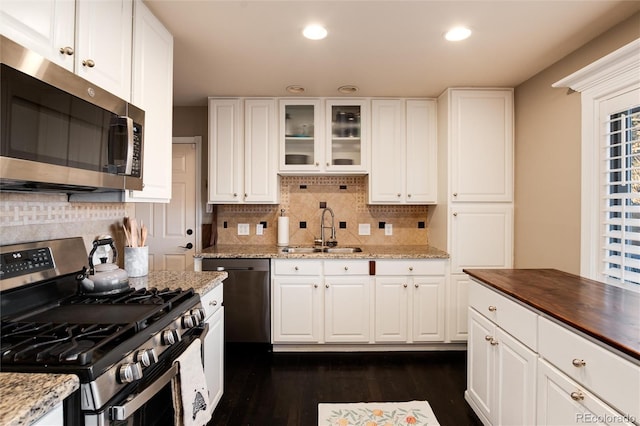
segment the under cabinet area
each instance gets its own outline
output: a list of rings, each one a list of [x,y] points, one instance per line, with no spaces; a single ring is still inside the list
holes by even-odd
[[[378,345],[395,344],[428,344],[445,342],[445,312],[447,259],[405,259],[401,260],[367,259],[273,259],[272,264],[272,324],[274,345],[300,344]]]

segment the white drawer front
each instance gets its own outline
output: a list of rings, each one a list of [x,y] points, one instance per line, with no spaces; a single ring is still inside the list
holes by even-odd
[[[406,259],[401,260],[380,260],[376,261],[376,275],[445,275],[446,271],[446,261],[442,260],[407,259]]]
[[[208,318],[223,305],[223,288],[224,284],[222,283],[201,297],[201,303],[205,311],[205,318]]]
[[[324,260],[324,271],[325,275],[369,275],[369,260]]]
[[[624,413],[640,420],[640,365],[636,365],[620,356],[560,325],[540,316],[539,321],[539,354],[566,374],[614,407]]]
[[[469,305],[530,348],[537,352],[537,314],[518,303],[472,280],[469,285]]]
[[[303,275],[320,276],[322,273],[322,261],[318,260],[285,259],[287,260],[274,260],[274,271],[275,275]]]

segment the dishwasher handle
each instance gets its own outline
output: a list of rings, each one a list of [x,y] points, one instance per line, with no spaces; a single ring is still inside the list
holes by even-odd
[[[248,267],[231,267],[217,266],[216,269],[216,271],[251,271],[255,270],[255,268],[250,266]]]

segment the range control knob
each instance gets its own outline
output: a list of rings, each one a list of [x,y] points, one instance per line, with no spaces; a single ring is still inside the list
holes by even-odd
[[[121,383],[130,383],[137,380],[141,379],[143,374],[141,364],[137,362],[135,363],[130,363],[121,365],[118,369],[118,377]]]
[[[161,338],[162,344],[167,346],[172,345],[180,341],[181,341],[181,336],[179,332],[177,330],[173,329],[168,329],[170,330],[164,330],[162,333]]]
[[[190,311],[191,315],[195,315],[198,319],[200,323],[204,321],[206,316],[206,314],[204,308],[195,308],[197,309],[193,309]]]
[[[181,319],[182,324],[182,328],[187,329],[193,328],[197,326],[200,322],[197,316],[190,314],[186,314],[188,315],[184,315]]]
[[[153,364],[155,364],[158,360],[157,355],[154,349],[145,349],[137,351],[134,355],[134,360],[139,363],[144,367],[148,367]]]

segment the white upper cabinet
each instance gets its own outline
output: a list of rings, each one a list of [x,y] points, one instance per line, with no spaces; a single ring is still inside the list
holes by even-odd
[[[15,0],[3,0],[0,4],[0,24],[4,35],[125,100],[130,100],[131,90],[131,63],[132,41],[133,0],[100,0],[90,1],[44,0],[37,4]]]
[[[137,0],[135,4],[133,70],[132,103],[145,111],[143,172],[144,190],[127,192],[127,201],[156,202],[167,202],[171,199],[172,129],[173,64],[173,37],[141,1]]]
[[[457,89],[450,92],[450,114],[449,129],[451,149],[451,201],[468,202],[513,202],[513,90],[475,90]]]
[[[361,174],[368,172],[368,124],[369,104],[367,100],[355,99],[280,99],[280,152],[279,171],[283,174],[316,174],[320,173]]]
[[[277,204],[279,199],[277,168],[277,134],[276,107],[275,100],[270,98],[256,99],[235,99],[209,98],[209,203],[248,203]]]
[[[436,120],[436,102],[432,100],[410,99],[373,99],[371,106],[372,127],[371,138],[371,167],[369,179],[369,204],[431,204],[436,202],[437,190],[437,143]]]

